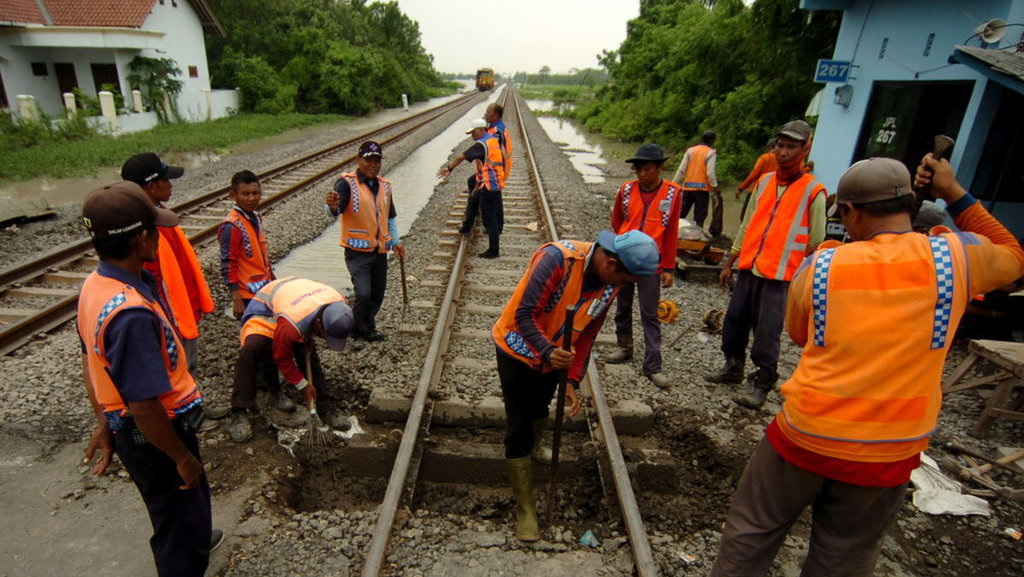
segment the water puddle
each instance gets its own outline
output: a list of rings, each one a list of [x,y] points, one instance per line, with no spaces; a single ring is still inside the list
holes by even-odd
[[[481,118],[488,104],[499,97],[501,91],[496,91],[487,101],[476,105],[439,135],[417,149],[400,163],[389,166],[387,149],[384,150],[382,175],[393,182],[398,228],[401,236],[406,234],[421,210],[429,200],[438,181],[436,170],[454,153],[460,153],[471,144],[465,130],[473,118]],[[317,239],[292,251],[287,257],[273,266],[277,276],[297,276],[318,281],[344,291],[351,288],[351,282],[344,260],[344,253],[340,245],[340,225],[337,221]],[[464,162],[451,177],[464,182],[469,175],[470,169]]]
[[[600,167],[607,163],[603,157],[603,151],[600,145],[588,141],[585,135],[577,129],[571,121],[560,117],[538,116],[537,119],[548,135],[567,155],[573,165],[587,183],[605,183],[604,170]],[[548,111],[553,110],[557,107],[552,101],[540,100],[528,100],[527,104],[531,110],[540,111]]]

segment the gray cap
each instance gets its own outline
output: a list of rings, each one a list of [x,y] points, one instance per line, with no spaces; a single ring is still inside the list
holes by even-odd
[[[785,136],[800,141],[805,142],[809,141],[813,133],[811,126],[806,122],[802,120],[793,120],[783,125],[776,134],[776,136]]]
[[[854,163],[841,177],[838,184],[836,199],[837,203],[864,204],[898,198],[913,193],[908,168],[901,162],[892,158],[875,157]]]
[[[353,324],[353,314],[351,309],[347,303],[339,301],[325,306],[321,319],[324,330],[324,335],[328,348],[336,351],[340,351],[344,349],[345,345]]]
[[[599,232],[598,243],[606,250],[615,254],[617,258],[630,273],[636,276],[649,276],[658,272],[661,258],[657,245],[651,237],[639,230],[631,230],[617,236],[610,229]]]

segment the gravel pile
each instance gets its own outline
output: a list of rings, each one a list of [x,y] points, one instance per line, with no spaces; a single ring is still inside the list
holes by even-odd
[[[728,295],[715,285],[678,281],[662,295],[680,304],[680,320],[663,328],[665,370],[674,386],[661,391],[640,375],[639,355],[631,364],[604,367],[603,384],[610,398],[639,400],[653,407],[657,420],[650,442],[669,452],[680,465],[679,490],[670,494],[643,493],[639,498],[662,576],[705,575],[713,560],[733,484],[781,399],[774,392],[762,412],[744,410],[730,401],[730,389],[704,384],[702,376],[720,365],[719,337],[699,330],[706,311],[726,308]],[[333,479],[331,471],[306,471],[274,446],[270,423],[256,419],[257,438],[243,449],[227,440],[223,431],[213,431],[203,439],[216,498],[245,483],[258,485],[240,525],[228,545],[234,547],[229,564],[218,574],[234,576],[315,574],[340,577],[358,574],[385,482]],[[565,508],[546,542],[527,548],[510,539],[511,500],[505,491],[427,487],[418,495],[395,538],[388,563],[395,575],[632,575],[632,564],[623,529],[607,519],[595,485],[579,489],[593,501]],[[1019,504],[996,503],[993,518],[926,517],[908,503],[886,541],[877,575],[1020,575],[1024,568],[1024,552],[1001,529],[1024,524],[1024,511]],[[0,419],[6,432],[42,437],[55,442],[79,442],[86,438],[93,418],[82,392],[78,339],[71,325],[0,360]],[[362,410],[375,386],[405,391],[419,379],[421,351],[429,338],[431,312],[413,308],[403,314],[397,266],[391,266],[387,299],[378,322],[393,338],[358,352],[320,352],[330,381],[317,403],[325,419]],[[586,184],[559,148],[543,134],[533,116],[526,115],[532,143],[563,237],[591,240],[607,225],[616,184],[633,176],[626,163],[608,164],[606,184]],[[176,197],[224,185],[237,169],[270,167],[357,130],[342,125],[304,130],[297,140],[192,170],[174,184]],[[449,209],[465,178],[442,183],[405,238],[413,300],[430,300],[434,293],[421,285],[449,216]],[[221,313],[202,320],[203,345],[198,378],[211,405],[228,403],[237,343],[237,323]],[[329,224],[320,211],[324,191],[314,191],[277,207],[265,218],[273,261],[280,259],[294,246],[312,240]],[[62,207],[58,220],[22,226],[15,241],[0,244],[0,256],[10,263],[80,235],[67,232],[77,226],[78,206]],[[947,398],[937,436],[966,438],[984,403],[973,392]],[[497,394],[495,373],[464,366],[447,372],[444,379],[455,382],[454,393],[469,398]],[[806,516],[787,540],[776,563],[775,574],[796,574],[807,546],[808,524]],[[996,446],[1021,442],[1022,424],[998,421],[989,440],[969,442],[991,454]],[[199,251],[215,299],[222,306],[230,302],[219,278],[216,248]],[[387,151],[392,165],[445,127],[439,126]],[[799,360],[799,349],[784,338],[780,371],[786,377]],[[603,546],[594,550],[576,542],[585,529],[593,529]],[[425,324],[423,335],[398,334],[399,325]],[[465,330],[488,330],[492,320],[468,323]],[[954,367],[965,352],[958,346],[947,366]],[[316,486],[338,488],[329,496],[314,493]],[[1020,478],[999,477],[1008,484],[1024,485]],[[340,255],[326,266],[344,266]],[[474,253],[487,241],[478,237]],[[633,335],[642,343],[638,322]],[[512,277],[493,282],[515,284]],[[613,333],[610,319],[604,330]]]

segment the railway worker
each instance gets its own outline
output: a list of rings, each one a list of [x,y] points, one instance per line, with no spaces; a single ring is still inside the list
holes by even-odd
[[[774,151],[777,139],[773,136],[767,143],[765,152],[759,156],[752,170],[738,188],[735,196],[738,200],[741,194],[746,193],[740,214],[740,221],[743,221],[750,199],[753,185],[757,184],[762,176],[778,169],[778,163]]]
[[[517,506],[516,537],[524,541],[537,541],[539,534],[533,491],[531,455],[536,449],[547,420],[549,404],[555,393],[560,371],[567,371],[566,395],[570,416],[578,415],[581,405],[575,390],[585,373],[593,343],[620,286],[657,273],[660,261],[656,242],[644,233],[634,230],[617,236],[609,230],[601,232],[596,243],[566,240],[545,244],[534,253],[529,267],[492,330],[507,421],[505,452],[508,475]],[[560,349],[566,309],[570,305],[576,305],[572,352]]]
[[[709,199],[711,191],[720,192],[716,174],[716,164],[717,156],[716,151],[713,147],[717,135],[711,130],[707,130],[702,135],[700,143],[687,149],[680,164],[673,178],[673,182],[681,183],[683,190],[683,197],[680,218],[686,218],[693,206],[695,224],[702,228],[708,212]]]
[[[854,242],[815,252],[791,282],[786,314],[787,331],[804,351],[795,372],[782,388],[784,403],[751,458],[732,499],[712,577],[765,575],[793,523],[808,505],[813,507],[811,539],[803,570],[804,575],[832,575],[841,562],[843,575],[871,575],[885,534],[905,499],[907,483],[936,426],[940,406],[943,363],[970,295],[988,291],[1019,278],[1024,272],[1024,254],[1014,237],[956,182],[949,162],[927,156],[917,170],[916,185],[930,185],[933,195],[944,200],[960,232],[927,236],[911,232],[916,203],[907,169],[896,159],[874,158],[856,163],[839,180],[836,203],[844,224]]]
[[[310,280],[293,277],[287,277],[270,282],[257,292],[243,314],[240,334],[241,346],[236,364],[228,432],[232,440],[239,443],[249,440],[253,433],[248,413],[256,410],[256,372],[263,358],[270,356],[289,384],[301,392],[308,407],[314,409],[318,390],[325,380],[313,336],[323,337],[330,349],[341,352],[354,328],[354,314],[343,295],[332,287]]]
[[[160,241],[156,260],[143,264],[147,271],[154,275],[162,299],[169,305],[171,315],[182,336],[190,372],[196,372],[199,349],[199,321],[202,315],[214,311],[214,304],[196,254],[187,237],[180,226],[159,227]],[[171,180],[179,178],[185,173],[183,167],[167,165],[154,153],[143,153],[132,156],[121,167],[121,178],[138,184],[157,207],[165,208],[172,194],[173,187]]]
[[[152,277],[142,265],[156,259],[160,236],[157,227],[174,227],[178,221],[174,212],[156,207],[137,184],[123,181],[92,191],[84,201],[82,216],[101,264],[83,283],[78,303],[78,331],[82,343],[84,380],[97,421],[84,461],[96,459],[92,472],[102,476],[116,451],[144,500],[155,532],[149,542],[160,577],[183,576],[202,577],[207,567],[212,540],[210,493],[196,434],[203,415],[201,394],[182,356],[183,344]]]
[[[405,252],[399,236],[391,181],[379,176],[382,163],[382,147],[375,141],[365,141],[358,148],[356,172],[343,173],[325,199],[329,212],[341,220],[341,244],[344,248],[345,261],[354,287],[356,301],[353,310],[354,318],[352,350],[362,350],[367,342],[375,342],[387,339],[387,334],[377,329],[376,317],[383,303],[386,289],[389,250],[393,251],[399,259],[405,259]]]
[[[438,172],[438,177],[447,177],[462,161],[473,161],[476,167],[475,178],[475,188],[470,191],[460,232],[465,235],[470,234],[478,212],[480,212],[489,241],[488,249],[478,254],[480,258],[491,259],[499,257],[499,239],[504,225],[502,194],[505,181],[505,162],[501,146],[497,136],[488,132],[487,122],[482,119],[474,119],[466,132],[473,138],[474,142],[464,153],[442,166]]]
[[[487,123],[487,130],[489,134],[493,134],[498,140],[502,151],[504,171],[504,178],[507,179],[511,171],[512,161],[512,153],[513,145],[507,128],[503,120],[503,106],[497,103],[492,103],[485,109],[484,119]]]
[[[624,363],[633,357],[633,327],[632,314],[634,294],[638,297],[645,348],[642,372],[652,383],[661,388],[669,388],[669,380],[662,371],[661,330],[658,312],[661,289],[673,286],[678,238],[678,225],[682,194],[678,184],[661,178],[661,171],[667,159],[662,148],[655,144],[643,144],[627,162],[631,163],[637,178],[622,184],[617,191],[611,215],[611,228],[619,234],[635,229],[643,231],[654,239],[661,255],[660,274],[640,278],[635,284],[627,283],[619,291],[615,316],[616,338],[618,346],[605,360],[611,364]]]
[[[804,171],[804,159],[810,151],[812,132],[807,122],[796,120],[784,125],[777,134],[776,153],[779,169],[762,177],[752,193],[753,206],[740,227],[730,253],[723,263],[719,278],[720,285],[727,289],[732,279],[734,263],[739,270],[724,320],[721,349],[726,361],[719,371],[704,377],[708,382],[740,384],[744,377],[746,347],[753,328],[753,341],[750,356],[757,370],[747,376],[746,391],[735,397],[734,402],[749,408],[759,408],[778,379],[777,368],[787,289],[790,281],[803,260],[824,239],[826,215],[826,189],[815,178]]]

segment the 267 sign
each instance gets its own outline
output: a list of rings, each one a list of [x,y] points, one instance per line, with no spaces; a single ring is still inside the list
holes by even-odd
[[[851,66],[851,61],[818,59],[814,81],[820,83],[826,83],[830,82],[845,83],[848,79]]]

